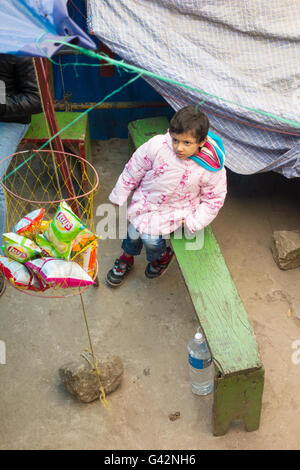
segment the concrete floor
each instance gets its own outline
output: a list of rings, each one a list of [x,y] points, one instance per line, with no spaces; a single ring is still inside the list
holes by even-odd
[[[256,335],[266,372],[261,425],[259,430],[248,434],[241,423],[234,423],[226,435],[216,438],[211,434],[212,396],[196,397],[190,393],[186,346],[198,324],[176,261],[163,279],[151,281],[144,277],[145,258],[142,254],[129,280],[119,289],[113,291],[105,286],[105,274],[120,251],[120,240],[103,240],[99,246],[100,287],[88,289],[84,296],[95,352],[99,359],[114,353],[120,355],[125,371],[121,387],[107,398],[111,409],[107,412],[99,402],[84,404],[74,401],[59,382],[58,370],[61,365],[78,356],[89,345],[79,298],[57,299],[40,299],[22,294],[9,286],[0,301],[0,340],[6,341],[7,365],[0,365],[0,449],[254,449],[296,449],[300,447],[299,424],[300,397],[299,392],[300,366],[292,362],[292,343],[300,338],[300,298],[299,294],[300,268],[288,271],[279,270],[273,260],[270,250],[271,231],[279,229],[299,229],[298,181],[289,181],[274,174],[243,177],[231,174],[229,178],[229,193],[224,207],[213,224],[213,229],[244,304]],[[97,195],[95,208],[105,201],[128,157],[126,140],[113,139],[107,142],[93,141],[94,162],[100,176],[101,188]],[[180,418],[170,422],[168,415],[180,410]]]

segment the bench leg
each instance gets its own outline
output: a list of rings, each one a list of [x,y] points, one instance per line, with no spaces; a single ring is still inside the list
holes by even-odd
[[[264,380],[264,370],[261,368],[253,371],[241,373],[236,375],[220,377],[215,377],[213,416],[213,435],[218,436],[226,434],[230,424],[233,420],[243,420],[247,431],[253,431],[259,428]]]

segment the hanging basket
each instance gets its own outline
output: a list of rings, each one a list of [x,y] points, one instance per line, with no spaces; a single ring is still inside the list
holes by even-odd
[[[93,208],[94,196],[99,184],[98,174],[93,166],[83,158],[71,153],[48,150],[25,150],[9,156],[2,160],[0,164],[5,164],[10,161],[9,167],[0,183],[5,190],[7,209],[7,227],[6,232],[12,232],[14,227],[24,216],[37,209],[45,209],[43,220],[51,222],[61,202],[65,201],[80,220],[91,232],[95,231],[93,215]],[[50,287],[43,291],[33,291],[14,286],[19,290],[28,294],[42,297],[59,298],[77,295],[88,289],[90,286],[80,286],[74,287]],[[97,261],[91,278],[97,279],[98,266]]]

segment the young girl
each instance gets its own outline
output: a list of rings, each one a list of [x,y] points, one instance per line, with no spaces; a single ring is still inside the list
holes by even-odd
[[[139,255],[144,244],[148,263],[144,274],[149,278],[155,278],[162,275],[168,267],[173,256],[171,248],[166,246],[166,240],[162,237],[171,233],[184,224],[193,233],[209,225],[216,216],[223,205],[226,194],[226,172],[224,166],[224,149],[221,139],[208,131],[209,123],[207,116],[192,105],[180,109],[171,120],[169,130],[165,135],[156,135],[136,150],[125,167],[109,197],[111,202],[120,206],[124,204],[134,189],[132,199],[128,209],[127,216],[130,223],[127,235],[122,244],[123,253],[115,262],[114,266],[107,274],[107,283],[111,286],[119,286],[134,264],[134,256]]]

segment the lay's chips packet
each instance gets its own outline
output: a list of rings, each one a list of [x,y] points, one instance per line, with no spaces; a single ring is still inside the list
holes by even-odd
[[[48,228],[50,221],[44,220],[42,220],[40,226],[40,232],[42,233]]]
[[[80,252],[74,259],[75,263],[76,261],[93,280],[96,274],[97,264],[97,247],[98,245],[96,241],[92,242],[94,243],[89,244],[89,245],[85,250]]]
[[[98,237],[87,228],[83,228],[85,229],[81,230],[72,243],[70,258],[72,260],[79,254],[83,251],[85,251],[90,245],[96,241]]]
[[[42,252],[42,256],[54,258],[61,258],[61,256],[51,243],[49,241],[44,234],[40,234],[36,235],[35,240],[36,244],[41,248]]]
[[[60,205],[54,217],[49,224],[44,234],[49,241],[57,251],[61,257],[69,261],[70,254],[72,247],[72,243],[80,231],[84,229],[85,227],[77,216],[73,212],[66,202],[63,201]]]
[[[44,208],[43,208],[32,211],[25,216],[17,223],[13,229],[13,232],[19,235],[32,239],[34,239],[35,235],[39,233],[40,231],[42,220],[45,210]]]
[[[63,288],[76,287],[81,287],[94,284],[94,282],[88,274],[75,262],[58,259],[47,258],[33,260],[26,263],[27,268],[36,275],[49,287],[53,287],[58,286]]]
[[[25,265],[6,257],[0,256],[0,270],[3,274],[15,287],[26,290],[30,290],[37,291],[44,290],[45,286],[35,275],[28,270]]]
[[[25,237],[16,234],[11,232],[3,234],[3,238],[4,242],[3,251],[5,255],[14,260],[23,263],[37,257],[41,256],[42,252],[40,248],[31,240]]]

